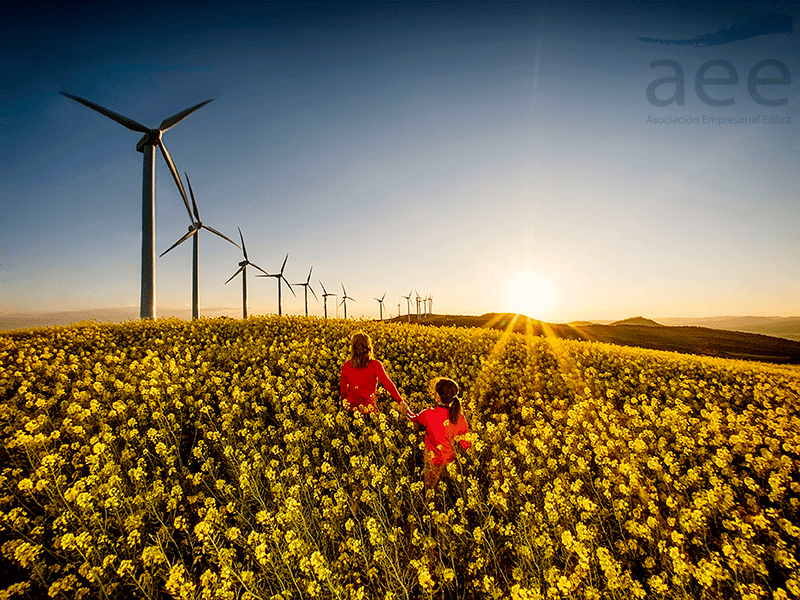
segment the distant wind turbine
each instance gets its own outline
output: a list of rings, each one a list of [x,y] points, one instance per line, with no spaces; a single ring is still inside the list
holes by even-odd
[[[296,295],[292,288],[290,284],[283,274],[286,263],[288,259],[288,252],[284,261],[280,271],[278,274],[257,275],[257,277],[273,277],[277,279],[278,289],[278,316],[282,315],[281,292],[281,281],[285,282],[294,296],[296,297]]]
[[[237,228],[239,230],[244,260],[239,263],[239,268],[235,274],[224,283],[226,284],[236,277],[240,273],[242,273],[243,291],[243,301],[242,318],[247,319],[247,288],[246,267],[249,265],[261,271],[266,275],[269,274],[257,265],[249,261],[247,254],[246,249],[241,230]]]
[[[137,144],[136,150],[143,153],[142,221],[141,293],[140,298],[140,319],[155,319],[155,217],[154,188],[155,146],[159,147],[184,201],[188,205],[187,197],[174,163],[162,140],[162,134],[193,112],[212,101],[208,100],[180,112],[164,120],[157,129],[152,129],[90,101],[64,92],[59,93],[98,112],[131,130],[144,134]]]
[[[322,294],[324,302],[324,318],[327,319],[327,297],[331,296],[336,297],[336,294],[327,293],[326,288],[325,290],[324,286],[320,280],[318,280],[323,291],[323,294]]]
[[[416,297],[416,304],[417,320],[421,319],[420,318],[420,306],[421,298],[416,290],[414,290]]]
[[[410,316],[411,316],[410,309],[410,301],[412,294],[413,290],[409,292],[409,295],[401,297],[404,298],[407,300],[407,310],[408,322],[410,322],[411,321]]]
[[[343,283],[342,285],[343,293],[343,297],[342,301],[339,305],[344,305],[344,319],[347,319],[346,300],[350,299],[351,300],[355,302],[355,300],[347,295]]]
[[[294,284],[304,287],[305,311],[305,316],[308,316],[308,311],[307,294],[310,289],[315,298],[318,302],[318,299],[313,289],[310,285],[310,281],[311,273],[313,269],[313,265],[309,271],[309,273],[306,282]]]
[[[383,318],[382,316],[383,304],[386,294],[385,292],[381,299],[375,298],[373,299],[377,301],[378,301],[380,309],[380,319],[382,322]]]
[[[212,228],[203,224],[200,218],[199,213],[188,174],[186,174],[187,183],[189,188],[194,216],[189,209],[188,202],[186,207],[192,222],[188,229],[188,232],[169,248],[159,256],[161,257],[190,237],[193,237],[193,268],[192,291],[192,318],[196,320],[199,316],[199,278],[198,274],[199,270],[198,262],[199,254],[198,243],[199,237],[198,233],[201,229],[205,229],[228,241],[238,248],[238,245],[224,235]]]

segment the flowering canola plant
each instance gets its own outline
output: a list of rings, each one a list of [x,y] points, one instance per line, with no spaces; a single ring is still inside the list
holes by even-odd
[[[800,598],[800,415],[800,369],[491,331],[297,317],[257,317],[242,321],[229,319],[165,320],[27,330],[0,335],[0,570],[8,574],[0,598],[288,599],[293,598],[500,598],[516,600],[554,598]],[[349,355],[349,334],[358,327],[371,335],[379,357],[415,412],[431,404],[427,384],[433,376],[449,376],[460,384],[474,448],[450,466],[433,499],[426,497],[422,482],[424,433],[398,413],[388,394],[378,398],[381,412],[367,416],[342,411],[338,396],[339,368]]]

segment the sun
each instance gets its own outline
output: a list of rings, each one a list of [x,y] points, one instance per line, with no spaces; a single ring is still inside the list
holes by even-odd
[[[554,302],[556,295],[556,287],[548,276],[541,273],[530,271],[523,271],[516,274],[509,279],[507,290],[507,298],[512,312],[523,314],[532,318],[541,319],[547,316],[547,312]]]

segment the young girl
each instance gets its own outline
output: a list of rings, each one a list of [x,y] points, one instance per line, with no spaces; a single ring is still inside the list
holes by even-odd
[[[464,438],[468,431],[468,424],[460,409],[459,388],[455,381],[442,377],[434,380],[431,385],[432,394],[437,403],[435,407],[425,409],[418,414],[407,414],[411,421],[424,425],[426,429],[425,442],[425,461],[424,482],[426,490],[434,488],[447,464],[455,459],[454,442],[458,442],[464,451],[471,447],[471,442]]]
[[[351,337],[351,359],[344,364],[341,371],[340,392],[344,407],[351,411],[372,412],[378,411],[375,397],[379,380],[399,404],[403,413],[408,414],[410,410],[394,384],[388,376],[381,362],[374,359],[371,339],[365,332],[354,332]]]

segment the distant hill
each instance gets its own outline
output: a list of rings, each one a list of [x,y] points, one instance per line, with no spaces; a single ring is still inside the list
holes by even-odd
[[[39,327],[63,326],[81,322],[119,323],[139,319],[139,307],[124,307],[122,308],[114,308],[42,313],[0,313],[0,331],[7,331]],[[173,317],[187,320],[191,319],[191,309],[159,308],[157,313],[159,318],[166,318]],[[214,317],[226,315],[236,317],[241,316],[241,309],[229,308],[210,308],[201,310],[201,316]]]
[[[485,327],[543,336],[548,335],[563,339],[582,340],[700,355],[790,364],[800,364],[800,342],[761,334],[691,326],[665,326],[643,318],[646,324],[629,324],[621,323],[604,325],[593,323],[587,325],[565,324],[552,324],[509,313],[488,313],[480,316],[450,315],[431,315],[418,320],[412,315],[411,321],[425,325],[466,327]],[[396,322],[406,322],[407,316],[390,319]]]
[[[644,326],[655,327],[661,327],[661,324],[649,319],[640,316],[610,323],[610,325],[614,326],[625,325]]]
[[[786,317],[766,317],[748,316],[742,317],[721,316],[715,317],[688,319],[667,318],[658,320],[665,325],[676,326],[698,326],[724,330],[757,333],[793,340],[800,341],[800,316]]]

